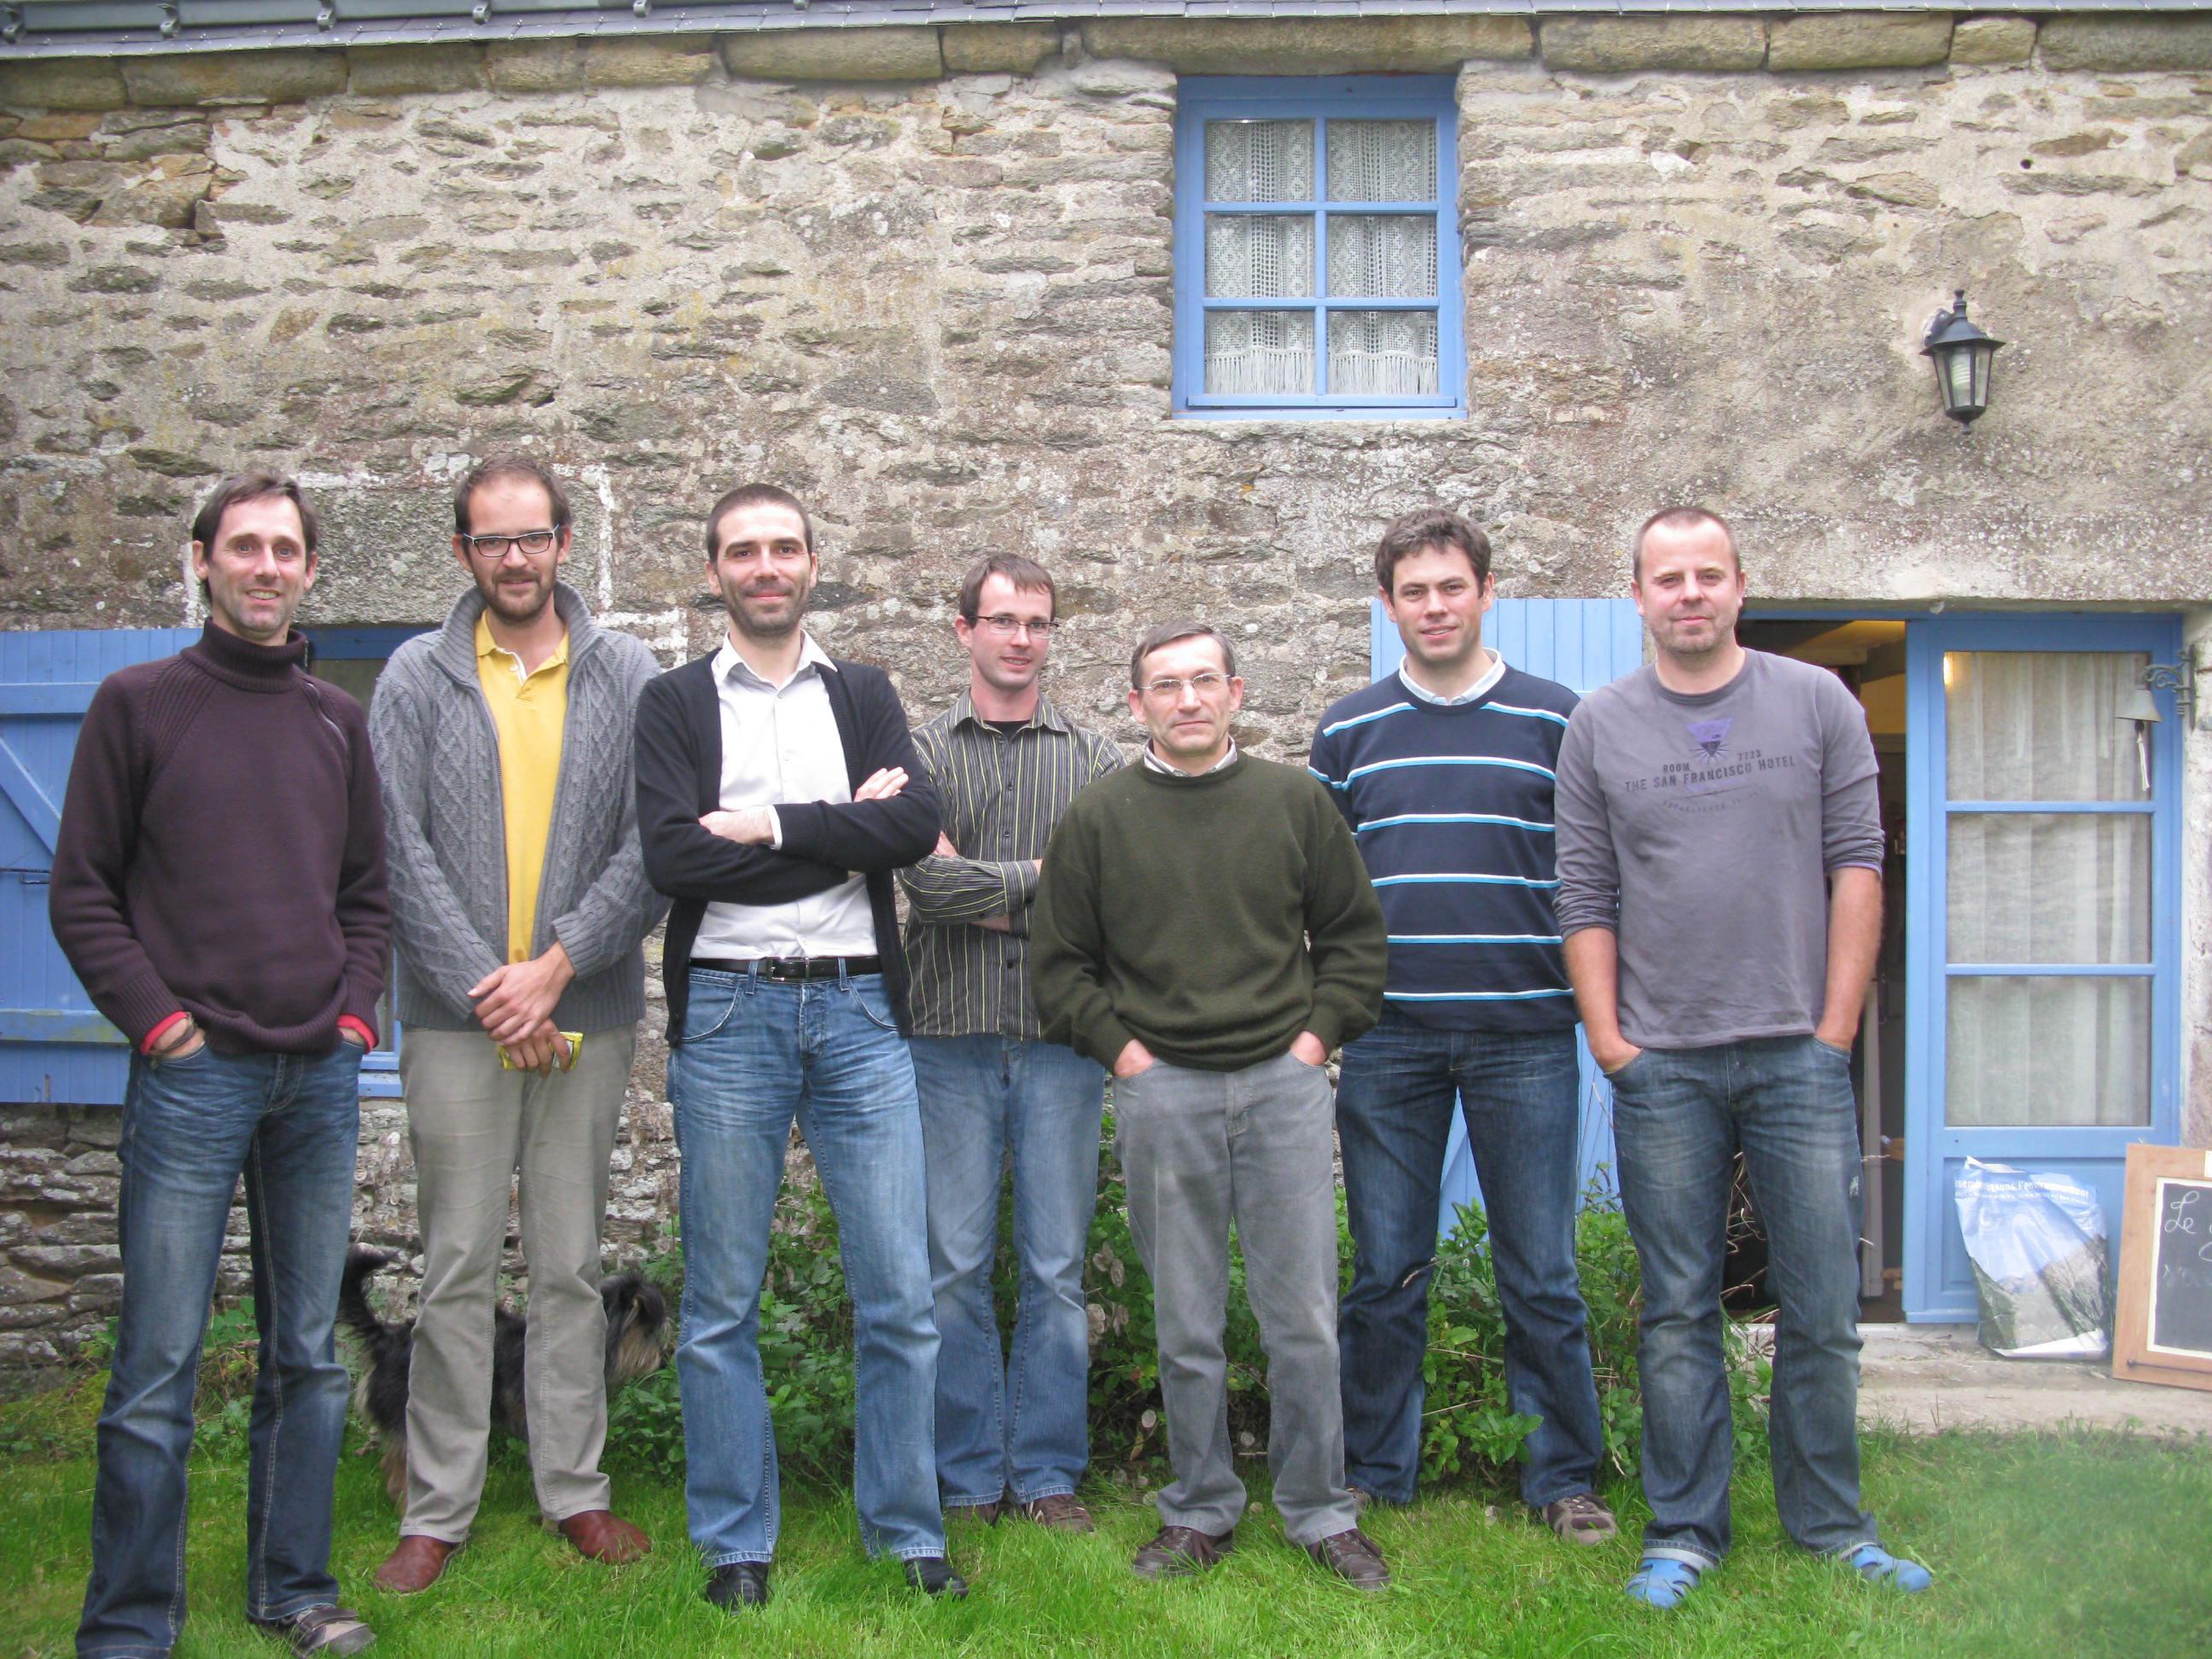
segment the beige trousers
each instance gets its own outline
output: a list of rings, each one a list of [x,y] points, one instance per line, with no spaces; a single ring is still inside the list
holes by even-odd
[[[609,1482],[598,1468],[607,1426],[600,1244],[613,1144],[635,1052],[635,1028],[588,1034],[574,1071],[545,1077],[501,1068],[497,1048],[481,1033],[409,1030],[402,1037],[400,1070],[409,1114],[424,1267],[408,1401],[408,1492],[401,1533],[463,1542],[477,1512],[486,1468],[492,1395],[494,1310],[511,1192],[519,1170],[520,1242],[528,1272],[528,1319],[524,1370],[530,1458],[539,1509],[551,1521],[609,1506]]]

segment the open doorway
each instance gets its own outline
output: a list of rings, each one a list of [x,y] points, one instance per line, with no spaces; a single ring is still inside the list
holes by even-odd
[[[1884,841],[1884,934],[1853,1060],[1853,1080],[1859,1104],[1864,1210],[1861,1255],[1862,1318],[1871,1321],[1901,1321],[1905,1210],[1906,980],[1906,624],[1903,621],[1850,618],[1765,619],[1746,616],[1736,630],[1742,645],[1822,666],[1837,674],[1865,708],[1879,768],[1878,785]]]

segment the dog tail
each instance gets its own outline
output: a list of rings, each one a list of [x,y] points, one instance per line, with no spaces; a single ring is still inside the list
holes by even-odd
[[[396,1260],[394,1256],[360,1244],[350,1248],[343,1270],[337,1307],[338,1322],[359,1341],[365,1366],[372,1370],[395,1347],[406,1340],[408,1330],[381,1321],[366,1298],[365,1285],[368,1278]]]

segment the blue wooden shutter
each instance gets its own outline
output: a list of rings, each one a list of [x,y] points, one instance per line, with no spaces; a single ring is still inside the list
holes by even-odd
[[[1484,639],[1512,667],[1564,684],[1577,693],[1586,693],[1636,669],[1643,661],[1643,634],[1633,603],[1623,599],[1505,599],[1498,600],[1485,623]],[[1577,1166],[1579,1188],[1617,1200],[1610,1088],[1592,1060],[1577,1030],[1581,1069],[1581,1121]],[[1462,1120],[1455,1114],[1446,1152],[1439,1231],[1447,1235],[1455,1224],[1457,1206],[1480,1206],[1480,1194]],[[1371,605],[1372,672],[1376,678],[1395,671],[1404,655],[1401,640],[1380,602]]]
[[[123,1096],[128,1060],[121,1034],[95,1012],[52,936],[47,918],[48,885],[59,816],[79,726],[99,682],[118,668],[173,653],[198,640],[197,629],[0,633],[0,1101],[118,1104]]]

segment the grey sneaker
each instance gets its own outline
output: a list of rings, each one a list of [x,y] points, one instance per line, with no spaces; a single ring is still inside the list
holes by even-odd
[[[1584,1492],[1546,1504],[1541,1511],[1544,1521],[1562,1540],[1595,1547],[1617,1536],[1618,1526],[1613,1513],[1595,1493]]]
[[[1350,1585],[1363,1591],[1378,1592],[1388,1588],[1391,1576],[1377,1545],[1356,1528],[1335,1534],[1305,1547],[1307,1553],[1319,1565],[1338,1575]]]

